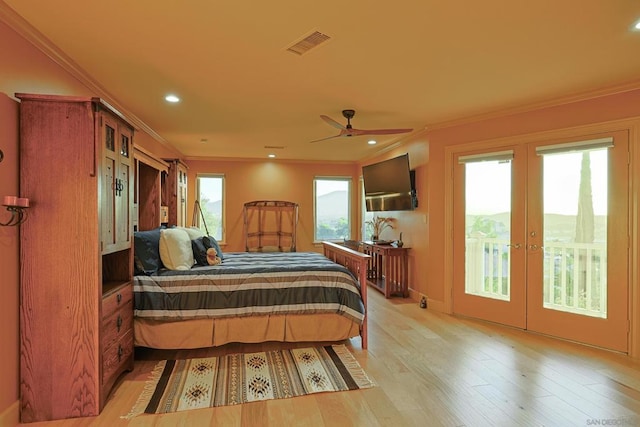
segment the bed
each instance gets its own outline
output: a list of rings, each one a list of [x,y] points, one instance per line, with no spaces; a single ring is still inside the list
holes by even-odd
[[[199,265],[180,270],[160,268],[152,272],[138,272],[134,278],[134,327],[135,345],[163,349],[187,349],[217,346],[232,342],[253,343],[272,341],[291,342],[333,342],[360,336],[363,348],[367,348],[366,297],[366,272],[368,256],[343,246],[323,241],[323,254],[313,252],[267,253],[225,252],[221,265]]]

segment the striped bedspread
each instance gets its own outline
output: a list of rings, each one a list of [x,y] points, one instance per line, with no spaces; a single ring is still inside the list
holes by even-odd
[[[347,269],[314,252],[272,253],[232,253],[225,253],[223,263],[216,266],[195,266],[189,271],[177,271],[163,270],[151,276],[134,276],[134,313],[136,317],[157,320],[171,320],[279,314],[339,313],[361,324],[364,317],[364,306],[357,281]]]

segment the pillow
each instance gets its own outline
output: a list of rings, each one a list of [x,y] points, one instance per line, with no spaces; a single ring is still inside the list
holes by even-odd
[[[165,267],[171,270],[189,270],[194,264],[194,259],[189,234],[184,230],[175,228],[161,230],[159,246],[160,257]]]
[[[213,248],[217,251],[217,255],[222,262],[223,257],[219,246],[217,242],[213,237],[209,236],[203,236],[198,238],[191,241],[194,258],[198,265],[210,265],[207,259],[207,253],[208,249]]]
[[[175,227],[175,228],[183,230],[187,232],[191,240],[197,239],[206,235],[205,232],[196,227]]]
[[[220,258],[221,260],[225,260],[224,259],[223,253],[218,243],[214,237],[212,236],[204,236],[204,238],[208,239],[210,243],[209,242],[209,247],[212,247],[216,249],[217,254]]]
[[[159,251],[159,247],[160,235],[162,228],[159,228],[151,230],[134,232],[134,256],[135,274],[153,274],[163,267]]]
[[[208,265],[207,261],[206,252],[209,247],[204,245],[206,244],[203,241],[203,237],[191,240],[192,250],[195,261],[197,265]]]

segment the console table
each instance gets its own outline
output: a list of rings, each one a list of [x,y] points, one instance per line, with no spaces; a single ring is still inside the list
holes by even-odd
[[[367,272],[367,279],[368,283],[381,292],[388,298],[392,295],[398,295],[404,297],[408,297],[408,248],[378,244],[366,240],[363,244],[364,253],[371,256],[369,260]]]

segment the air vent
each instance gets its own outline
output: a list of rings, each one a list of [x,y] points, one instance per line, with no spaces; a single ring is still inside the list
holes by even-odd
[[[266,149],[283,149],[286,147],[282,146],[278,146],[266,145],[263,147]]]
[[[310,50],[327,41],[331,38],[325,34],[315,31],[314,32],[295,43],[286,50],[288,51],[301,56],[309,52]]]

